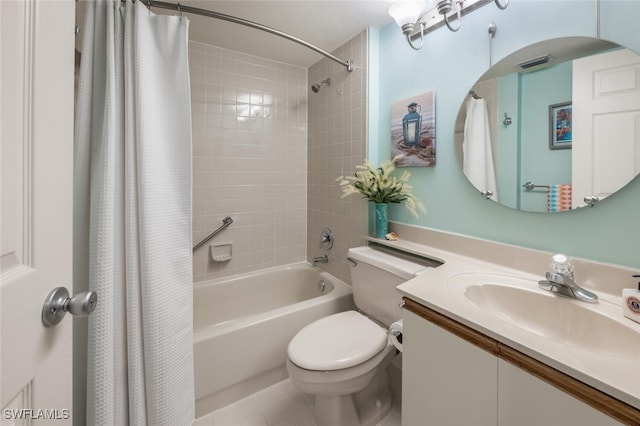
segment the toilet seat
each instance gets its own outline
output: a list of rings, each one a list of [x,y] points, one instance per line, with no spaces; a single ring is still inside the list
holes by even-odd
[[[322,318],[306,326],[296,334],[289,344],[288,349],[288,358],[297,366],[308,370],[323,371],[333,371],[352,367],[362,363],[372,358],[388,345],[387,331],[365,316],[355,311],[347,311]]]

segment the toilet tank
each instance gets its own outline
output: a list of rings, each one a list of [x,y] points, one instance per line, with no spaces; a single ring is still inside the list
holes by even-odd
[[[377,320],[387,326],[401,318],[400,304],[402,300],[401,296],[396,287],[430,268],[439,265],[435,260],[432,264],[426,259],[409,260],[407,255],[380,248],[375,248],[367,246],[348,249],[348,257],[356,263],[350,262],[350,273],[355,304],[362,312]]]

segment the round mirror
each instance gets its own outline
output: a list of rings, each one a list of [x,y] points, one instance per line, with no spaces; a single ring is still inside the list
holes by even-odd
[[[566,211],[596,204],[631,181],[640,171],[640,55],[615,43],[587,37],[570,37],[545,41],[524,48],[506,57],[489,69],[470,90],[461,107],[456,121],[455,140],[458,161],[466,177],[483,196],[515,209],[540,212]]]

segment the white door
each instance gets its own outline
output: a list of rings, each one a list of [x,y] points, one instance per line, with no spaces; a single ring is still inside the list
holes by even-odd
[[[41,318],[43,302],[53,287],[64,286],[71,290],[72,278],[72,180],[73,120],[74,0],[43,1],[39,0],[1,1],[0,5],[1,102],[0,119],[1,148],[0,309],[0,424],[14,425],[47,424],[71,425],[72,395],[72,323],[70,314],[56,327],[44,328]]]
[[[640,56],[626,48],[608,53],[579,59],[573,62],[573,125],[572,164],[573,208],[584,206],[584,196],[596,196],[602,199],[624,186],[640,172]]]

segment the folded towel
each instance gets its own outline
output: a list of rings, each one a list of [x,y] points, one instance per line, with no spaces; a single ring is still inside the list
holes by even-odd
[[[549,186],[547,191],[548,211],[553,212],[564,211],[571,210],[572,204],[572,184],[555,184]]]

